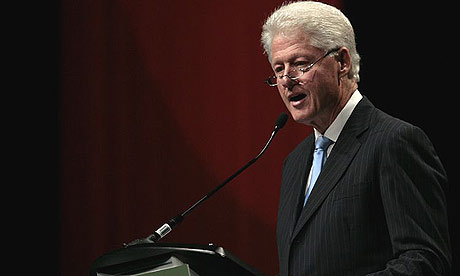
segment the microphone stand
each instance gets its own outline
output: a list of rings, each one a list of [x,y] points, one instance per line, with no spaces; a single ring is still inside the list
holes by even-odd
[[[177,215],[164,224],[153,233],[147,237],[142,239],[137,239],[128,243],[129,244],[124,243],[124,247],[134,246],[135,245],[147,243],[155,243],[172,231],[175,227],[181,223],[188,214],[201,204],[212,196],[218,191],[249,167],[257,161],[266,151],[273,140],[276,134],[285,124],[288,118],[287,114],[282,112],[276,121],[274,130],[273,130],[269,139],[259,154],[245,165],[238,170],[215,188],[195,203],[185,211]]]

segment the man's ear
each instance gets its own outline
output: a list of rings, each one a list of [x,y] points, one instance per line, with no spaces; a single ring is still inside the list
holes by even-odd
[[[338,50],[338,54],[336,55],[336,59],[338,62],[340,66],[339,69],[339,76],[340,78],[346,76],[347,76],[351,69],[352,64],[351,63],[351,56],[349,50],[345,47],[343,47]]]

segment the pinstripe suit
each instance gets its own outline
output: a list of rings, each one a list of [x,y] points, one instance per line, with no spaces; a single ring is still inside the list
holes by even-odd
[[[314,134],[310,135],[291,152],[284,162],[278,217],[277,237],[281,276],[332,275],[446,275],[450,267],[451,257],[448,233],[446,203],[443,189],[447,182],[446,174],[430,141],[420,129],[386,114],[375,108],[365,96],[358,104],[345,125],[313,189],[306,207],[302,208],[305,185],[314,145]]]

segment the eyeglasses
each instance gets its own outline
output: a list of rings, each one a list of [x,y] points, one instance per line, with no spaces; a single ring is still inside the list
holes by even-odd
[[[292,67],[292,68],[288,74],[284,74],[284,71],[277,73],[266,80],[265,81],[269,86],[273,87],[278,85],[278,79],[282,79],[286,76],[291,80],[295,81],[302,77],[304,73],[305,73],[312,69],[312,67],[326,57],[333,53],[338,51],[342,47],[340,47],[329,50],[323,56],[312,63],[306,66],[305,65],[301,65]]]

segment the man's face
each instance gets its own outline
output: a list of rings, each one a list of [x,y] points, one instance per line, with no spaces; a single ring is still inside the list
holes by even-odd
[[[342,96],[339,87],[339,65],[333,56],[329,56],[316,63],[310,70],[306,72],[297,80],[292,80],[286,76],[278,80],[277,88],[283,101],[296,122],[314,126],[316,128],[330,124],[336,114],[336,109]],[[272,44],[272,67],[275,72],[285,75],[292,71],[292,67],[307,66],[322,57],[326,52],[310,45],[308,37],[301,33],[296,35],[288,36],[278,35],[274,37]]]

